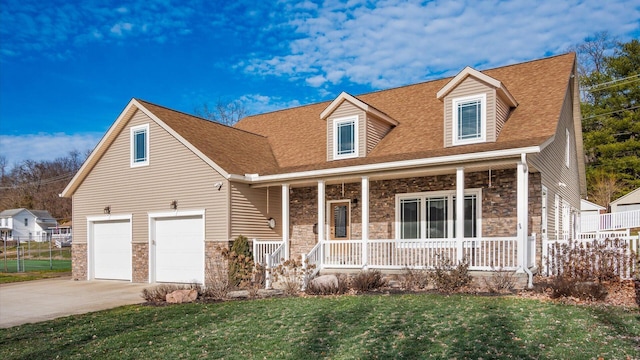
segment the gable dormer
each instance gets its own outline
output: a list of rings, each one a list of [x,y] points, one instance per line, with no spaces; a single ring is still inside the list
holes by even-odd
[[[398,122],[381,111],[343,91],[319,116],[327,122],[327,160],[332,161],[360,157],[366,157],[378,143]]]
[[[437,93],[437,98],[444,102],[444,146],[449,147],[470,144],[496,141],[502,128],[507,120],[511,110],[518,106],[517,102],[502,82],[469,67],[468,66],[450,81]]]

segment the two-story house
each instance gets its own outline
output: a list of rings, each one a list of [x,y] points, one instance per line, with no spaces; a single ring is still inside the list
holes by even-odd
[[[57,222],[47,210],[31,210],[20,208],[18,209],[10,209],[0,212],[0,239],[12,241],[27,241],[31,240],[40,241],[46,241],[51,233],[57,226]]]
[[[353,96],[344,92],[331,101],[247,117],[231,128],[138,99],[131,100],[61,195],[73,198],[73,277],[80,279],[108,278],[144,282],[205,282],[208,273],[221,264],[216,248],[241,235],[254,239],[257,260],[271,254],[275,259],[304,255],[321,269],[371,268],[400,269],[407,267],[429,268],[444,255],[454,261],[468,260],[472,270],[510,269],[529,272],[541,263],[541,238],[571,237],[585,184],[578,88],[575,54],[568,54],[482,71],[467,67],[454,77]]]

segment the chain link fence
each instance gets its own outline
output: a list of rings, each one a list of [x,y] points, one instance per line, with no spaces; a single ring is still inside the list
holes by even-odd
[[[0,272],[8,273],[38,271],[61,270],[71,269],[71,252],[70,241],[66,242],[56,241],[49,238],[39,240],[28,239],[22,240],[18,239],[2,241],[0,260]]]

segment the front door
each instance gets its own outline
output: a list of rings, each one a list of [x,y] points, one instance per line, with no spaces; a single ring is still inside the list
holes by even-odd
[[[349,202],[347,201],[345,202],[335,202],[330,204],[330,227],[329,236],[330,240],[350,240],[350,225]]]

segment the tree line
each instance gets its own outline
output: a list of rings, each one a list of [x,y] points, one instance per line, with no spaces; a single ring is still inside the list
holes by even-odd
[[[636,39],[626,42],[615,41],[606,33],[597,33],[575,47],[580,65],[579,74],[581,89],[581,106],[587,182],[589,200],[603,206],[608,207],[610,202],[640,186],[640,42]]]
[[[57,158],[51,161],[43,161],[25,160],[10,167],[5,156],[0,156],[0,211],[16,208],[25,208],[35,210],[48,210],[52,216],[60,221],[71,220],[72,212],[72,204],[71,199],[58,197],[81,166],[86,157],[82,155],[77,151],[72,151],[66,156]]]

